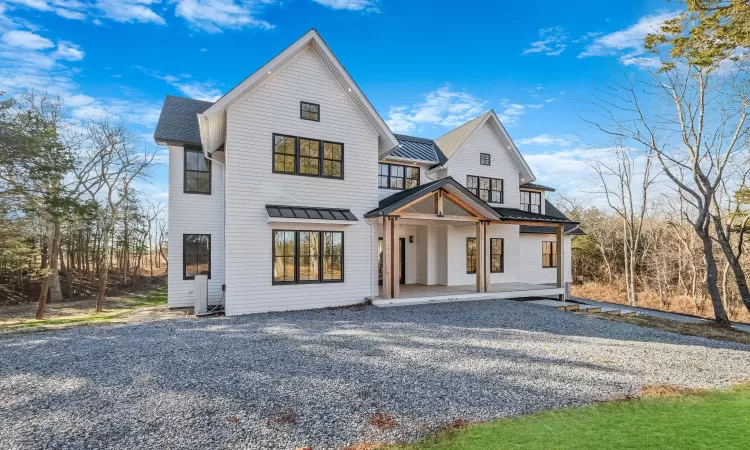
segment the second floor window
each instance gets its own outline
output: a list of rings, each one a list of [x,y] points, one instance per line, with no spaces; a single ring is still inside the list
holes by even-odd
[[[201,149],[189,148],[185,148],[184,153],[184,193],[211,194],[211,162],[205,158]]]
[[[480,153],[480,163],[481,165],[490,166],[491,164],[491,155],[487,153]]]
[[[320,105],[312,103],[306,102],[300,102],[300,115],[301,119],[315,121],[320,121]]]
[[[537,192],[521,191],[521,209],[534,213],[541,214],[541,193]]]
[[[542,268],[552,268],[557,267],[557,243],[550,241],[542,241]]]
[[[388,189],[400,189],[398,190],[410,189],[419,186],[420,180],[420,171],[419,167],[415,167],[392,164],[384,163],[379,163],[378,182],[379,188]]]
[[[273,172],[309,176],[343,179],[344,175],[343,159],[344,155],[344,144],[319,140],[274,134],[273,139]]]
[[[466,188],[483,201],[491,203],[503,203],[503,180],[491,178],[473,176],[469,175],[467,178]]]

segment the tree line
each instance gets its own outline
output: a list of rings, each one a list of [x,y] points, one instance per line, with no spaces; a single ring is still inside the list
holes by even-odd
[[[135,283],[137,278],[147,273],[152,275],[167,265],[167,240],[165,207],[137,190],[137,182],[146,180],[154,163],[155,152],[137,146],[138,138],[121,125],[107,119],[80,121],[66,116],[64,107],[59,98],[30,91],[0,101],[0,294],[6,297],[27,298],[38,289],[36,319],[43,318],[47,302],[61,302],[77,295],[96,294],[96,312],[102,312],[110,277],[117,277],[123,286]],[[94,292],[86,292],[86,285],[94,287]]]
[[[598,92],[581,108],[580,117],[609,139],[610,151],[592,163],[597,176],[597,193],[607,206],[592,209],[571,198],[566,202],[570,213],[580,219],[589,236],[577,239],[574,265],[579,280],[594,280],[623,285],[629,304],[637,305],[639,292],[656,291],[664,308],[677,294],[694,300],[699,310],[711,305],[711,313],[719,324],[729,326],[729,311],[735,317],[746,317],[750,307],[750,288],[747,281],[750,267],[746,250],[750,221],[750,124],[750,67],[748,63],[750,3],[716,0],[685,0],[686,10],[648,36],[643,44],[651,53],[637,60],[643,70],[623,75]]]

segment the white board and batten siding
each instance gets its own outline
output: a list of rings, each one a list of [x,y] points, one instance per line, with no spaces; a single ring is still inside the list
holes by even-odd
[[[222,294],[221,287],[223,283],[224,273],[223,175],[223,170],[220,164],[212,163],[211,171],[211,194],[184,193],[184,147],[169,146],[169,207],[168,211],[169,231],[168,274],[168,304],[169,308],[194,306],[195,299],[194,290],[194,280],[183,280],[183,234],[209,234],[211,238],[211,277],[208,283],[208,296],[209,304],[219,304]],[[214,152],[214,160],[223,161],[224,156],[222,152]]]
[[[317,308],[358,303],[371,294],[377,271],[377,236],[363,218],[364,214],[377,206],[378,136],[315,54],[307,49],[261,85],[228,109],[226,150],[227,158],[227,292],[226,313],[230,315],[258,312]],[[288,285],[272,285],[272,233],[273,229],[344,231],[344,282]],[[344,143],[344,180],[272,173],[272,137],[274,133]],[[267,223],[266,204],[342,208],[348,208],[360,221],[355,225],[339,225],[292,223]],[[320,122],[299,119],[301,101],[320,104]]]
[[[467,180],[467,175],[503,179],[503,197],[504,203],[500,204],[491,203],[492,206],[501,206],[513,208],[520,208],[520,191],[519,187],[520,177],[519,172],[488,123],[485,123],[476,129],[451,158],[446,165],[447,176],[451,176],[465,187]],[[480,165],[480,153],[486,153],[491,155],[491,166]]]

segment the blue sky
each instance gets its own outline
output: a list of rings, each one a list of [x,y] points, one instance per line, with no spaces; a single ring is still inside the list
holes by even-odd
[[[580,193],[590,172],[587,160],[608,144],[575,114],[610,78],[646,67],[653,62],[642,50],[642,37],[675,11],[677,4],[661,0],[597,1],[583,0],[572,2],[529,0],[523,1],[319,0],[0,0],[0,90],[10,94],[29,87],[62,96],[73,119],[98,118],[105,114],[126,124],[149,144],[165,94],[170,94],[210,100],[222,95],[311,28],[316,28],[394,132],[435,138],[488,109],[495,110],[537,175],[538,181],[574,195]],[[140,188],[166,201],[166,167],[156,167],[152,182]]]

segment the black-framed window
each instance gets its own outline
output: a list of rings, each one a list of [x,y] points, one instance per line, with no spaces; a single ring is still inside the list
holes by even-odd
[[[490,263],[491,264],[490,269],[491,273],[500,273],[504,272],[504,239],[500,238],[491,238],[490,241],[490,256],[491,254]]]
[[[307,139],[303,138],[299,138],[299,174],[301,175],[320,176],[320,141]]]
[[[498,179],[468,175],[466,185],[467,189],[473,193],[483,201],[491,203],[504,203],[503,192],[503,185],[504,183],[502,179]]]
[[[378,176],[378,184],[379,188],[388,189],[394,189],[401,190],[414,188],[420,185],[420,168],[418,167],[386,163],[379,163]]]
[[[344,249],[343,232],[324,232],[322,234],[323,249],[322,270],[322,275],[323,281],[343,281],[344,272],[343,271],[343,255]]]
[[[320,122],[320,106],[321,105],[302,101],[300,104],[300,119],[315,121]]]
[[[476,273],[477,261],[477,251],[476,238],[472,237],[468,237],[466,240],[466,270],[468,274]]]
[[[343,144],[323,141],[323,170],[322,177],[339,178],[343,178]]]
[[[296,232],[292,231],[273,231],[273,284],[295,283],[296,278],[295,270],[296,260]]]
[[[490,166],[491,164],[491,155],[487,153],[480,153],[480,163],[481,165]]]
[[[307,231],[273,230],[273,276],[272,280],[273,284],[284,284],[330,282],[340,282],[344,280],[344,239],[343,232],[337,231]]]
[[[542,241],[542,268],[552,268],[557,267],[557,243],[552,241]]]
[[[521,191],[521,209],[534,213],[541,214],[541,192]]]
[[[297,141],[296,137],[274,134],[273,137],[274,142],[273,155],[273,172],[280,173],[285,173],[296,174],[296,152]]]
[[[208,275],[209,280],[211,277],[211,234],[183,234],[183,280],[195,279],[195,275]]]
[[[273,133],[273,172],[277,173],[340,179],[344,179],[344,144],[315,139],[291,136]]]
[[[199,148],[192,148],[186,147],[184,150],[184,193],[211,194],[211,161],[205,158],[203,151]]]

